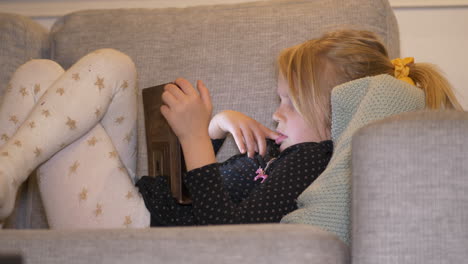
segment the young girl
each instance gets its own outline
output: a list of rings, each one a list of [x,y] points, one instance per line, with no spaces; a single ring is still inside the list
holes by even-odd
[[[165,178],[161,177],[154,178],[143,177],[137,184],[152,217],[151,225],[237,224],[242,223],[279,222],[283,216],[296,208],[295,199],[325,168],[331,156],[333,144],[329,139],[329,132],[323,121],[319,123],[308,123],[295,108],[288,94],[288,86],[284,79],[280,77],[277,92],[282,101],[272,118],[278,122],[277,132],[271,131],[254,120],[238,112],[226,111],[215,116],[210,123],[211,111],[211,104],[208,91],[201,81],[197,85],[200,95],[195,90],[185,79],[175,80],[176,85],[167,85],[162,96],[165,105],[160,109],[180,141],[184,155],[188,172],[185,176],[184,180],[192,196],[193,206],[178,206],[170,196]],[[220,164],[215,162],[215,154],[210,138],[215,140],[215,150],[221,144],[227,132],[232,133],[242,153],[247,151],[248,155],[239,154]],[[275,139],[275,144],[271,141],[265,144],[265,138]]]
[[[175,85],[167,85],[163,97],[165,104],[161,110],[181,142],[188,172],[184,180],[192,195],[193,205],[178,205],[171,197],[164,177],[151,178],[143,177],[137,183],[138,191],[132,185],[131,177],[135,168],[135,94],[133,90],[135,79],[134,65],[128,57],[114,50],[101,50],[86,56],[65,72],[49,61],[33,61],[19,68],[9,85],[0,110],[0,134],[5,143],[0,148],[0,219],[7,217],[13,208],[16,191],[32,170],[40,165],[39,174],[41,193],[51,227],[142,227],[151,225],[182,225],[269,222],[277,222],[286,214],[297,208],[295,199],[325,168],[331,156],[330,126],[331,122],[330,95],[334,86],[363,77],[387,74],[416,85],[425,91],[428,108],[460,108],[447,82],[430,66],[403,60],[390,61],[383,46],[371,32],[346,30],[331,33],[285,50],[279,55],[278,94],[282,102],[273,116],[278,123],[277,131],[273,132],[245,115],[232,111],[223,112],[210,119],[212,108],[208,91],[201,81],[197,83],[198,92],[184,79],[175,80]],[[215,153],[227,132],[233,134],[241,153],[222,163],[216,163]],[[38,68],[46,69],[45,64],[50,64],[48,73],[39,73]]]
[[[163,98],[166,105],[160,109],[181,141],[188,171],[185,179],[194,203],[189,206],[178,205],[171,196],[164,177],[143,177],[135,187],[131,180],[135,170],[135,126],[136,120],[135,67],[127,55],[106,48],[87,55],[65,72],[55,63],[43,60],[26,63],[14,74],[0,110],[1,134],[5,143],[0,147],[0,218],[4,219],[11,213],[18,187],[38,165],[39,188],[51,228],[110,227],[146,227],[152,225],[170,225],[277,222],[286,214],[296,208],[295,199],[325,168],[332,152],[332,142],[327,138],[324,125],[309,124],[298,114],[288,96],[287,85],[282,78],[277,89],[282,101],[273,118],[279,122],[278,129],[282,134],[270,130],[238,112],[223,112],[212,119],[209,132],[215,140],[215,146],[219,146],[227,131],[232,132],[240,145],[249,155],[237,155],[222,164],[216,162],[208,130],[211,114],[210,96],[202,82],[197,83],[199,93],[184,79],[175,80],[176,85],[167,85]],[[267,147],[265,138],[275,139],[279,146],[270,142]],[[254,155],[255,150],[266,156]]]

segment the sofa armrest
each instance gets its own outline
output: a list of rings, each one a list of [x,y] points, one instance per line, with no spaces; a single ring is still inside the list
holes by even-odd
[[[253,263],[257,264],[268,263],[332,263],[337,264],[348,263],[349,256],[348,247],[332,234],[311,225],[269,224],[258,224],[254,225],[233,225],[198,227],[184,227],[114,230],[14,230],[5,230],[0,233],[0,253],[21,253],[26,263],[157,263]]]
[[[382,120],[363,128],[355,134],[352,144],[352,263],[464,263],[468,258],[468,224],[468,113],[451,111],[423,111],[403,114]]]

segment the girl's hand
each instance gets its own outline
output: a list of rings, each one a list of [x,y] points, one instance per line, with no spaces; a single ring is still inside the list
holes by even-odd
[[[174,132],[181,142],[206,136],[208,136],[208,124],[209,126],[212,110],[212,105],[209,92],[201,80],[197,82],[198,93],[188,81],[182,78],[178,78],[175,82],[176,85],[172,84],[166,85],[162,97],[164,105],[160,107],[161,112],[168,122]]]
[[[183,150],[187,170],[191,170],[197,168],[216,162],[215,156],[208,133],[208,126],[210,121],[212,110],[212,106],[209,91],[201,81],[197,82],[198,93],[187,80],[180,78],[175,81],[176,85],[172,84],[166,85],[162,97],[164,104],[160,107],[161,112],[166,119],[179,140]]]
[[[222,112],[221,112],[214,116],[209,125],[209,134],[212,139],[222,138],[226,137],[227,132],[231,133],[241,153],[245,153],[247,151],[248,156],[252,158],[256,152],[263,156],[266,154],[266,137],[274,140],[279,137],[279,134],[262,125],[262,124],[246,115],[236,111],[227,110]]]

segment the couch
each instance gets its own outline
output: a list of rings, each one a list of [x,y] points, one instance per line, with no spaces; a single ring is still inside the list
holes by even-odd
[[[259,224],[253,225],[155,228],[147,229],[49,230],[34,175],[24,184],[19,193],[15,210],[0,233],[0,256],[20,256],[26,263],[306,263],[461,263],[468,259],[467,197],[468,183],[463,177],[467,172],[468,127],[468,118],[465,113],[424,111],[396,116],[370,125],[359,131],[353,141],[352,244],[346,244],[334,234],[321,227],[302,224]],[[138,68],[140,89],[169,81],[182,76],[192,81],[203,79],[211,91],[216,112],[226,109],[242,111],[272,128],[271,116],[276,105],[274,90],[276,85],[275,57],[281,49],[318,36],[327,31],[344,27],[370,30],[378,34],[389,49],[390,57],[399,57],[399,39],[397,22],[387,0],[286,0],[273,0],[248,3],[182,8],[86,10],[62,16],[49,32],[30,19],[19,15],[0,13],[0,98],[11,75],[18,66],[32,58],[50,58],[67,68],[88,52],[101,48],[113,48],[129,54]],[[138,176],[147,174],[146,146],[141,106],[139,112],[139,135]],[[237,151],[232,139],[228,141],[216,158],[223,160]]]

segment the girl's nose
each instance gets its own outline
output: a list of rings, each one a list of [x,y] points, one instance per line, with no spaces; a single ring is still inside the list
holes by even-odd
[[[279,114],[277,109],[273,114],[273,116],[272,117],[275,122],[279,122],[280,120]]]

